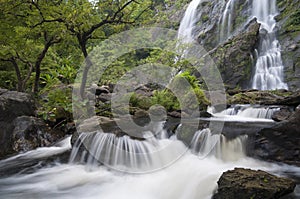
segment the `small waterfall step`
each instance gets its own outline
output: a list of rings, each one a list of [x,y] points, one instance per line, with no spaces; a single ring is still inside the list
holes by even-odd
[[[141,172],[150,172],[170,164],[179,157],[187,150],[183,143],[178,140],[170,139],[166,131],[162,122],[157,122],[153,129],[144,132],[140,132],[141,135],[144,135],[144,139],[134,139],[127,135],[119,136],[113,133],[106,133],[101,131],[85,132],[80,133],[79,137],[73,147],[69,162],[73,164],[80,163],[85,164],[90,168],[96,168],[100,165],[104,165],[110,168],[118,171],[138,173]]]
[[[209,128],[201,130],[200,130],[195,133],[191,142],[191,149],[193,153],[201,157],[212,156],[225,161],[233,161],[246,157],[245,144],[246,146],[247,135],[240,135],[233,139],[229,139],[222,134],[213,134]]]
[[[241,121],[247,121],[247,119],[250,121],[265,121],[265,122],[269,121],[269,122],[273,121],[272,117],[274,113],[280,110],[280,106],[270,106],[252,105],[248,104],[244,105],[236,104],[238,105],[233,105],[231,106],[227,109],[217,113],[213,106],[209,108],[208,111],[210,113],[215,117],[218,118],[224,118],[230,120],[230,118],[234,120]]]

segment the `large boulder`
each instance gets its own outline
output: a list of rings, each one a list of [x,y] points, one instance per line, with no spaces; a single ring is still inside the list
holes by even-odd
[[[31,95],[24,93],[13,91],[9,91],[5,89],[0,89],[0,121],[9,122],[13,120],[17,117],[23,115],[34,115],[35,111],[35,105],[34,100]]]
[[[35,115],[35,105],[34,100],[29,94],[13,91],[9,91],[4,89],[0,89],[0,158],[4,156],[13,152],[12,147],[11,149],[12,144],[12,140],[13,122],[18,116],[22,116],[24,115],[31,116]]]
[[[296,185],[294,181],[289,179],[275,176],[268,173],[260,170],[256,171],[248,169],[236,168],[234,170],[230,170],[223,173],[218,182],[218,189],[216,193],[213,198],[216,199],[234,199],[238,198],[243,199],[249,198],[254,199],[276,199],[293,192]]]
[[[11,135],[11,139],[12,143],[11,146],[13,151],[16,152],[22,152],[32,150],[38,147],[44,147],[49,146],[54,143],[60,139],[64,136],[63,133],[55,132],[50,129],[44,122],[44,121],[38,118],[27,116],[23,116],[16,118],[13,122],[13,127],[14,127]]]
[[[257,135],[253,138],[254,142],[254,148],[250,155],[267,160],[273,161],[277,161],[300,166],[300,130],[299,126],[300,116],[300,106],[298,106],[295,112],[290,116],[288,120],[283,121],[276,124],[272,127],[263,129],[257,133]]]

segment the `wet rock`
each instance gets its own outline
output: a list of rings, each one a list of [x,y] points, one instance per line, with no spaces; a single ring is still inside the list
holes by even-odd
[[[279,42],[281,46],[282,57],[284,68],[285,81],[288,83],[289,89],[295,91],[300,88],[300,28],[300,24],[299,20],[300,12],[299,13],[300,5],[300,1],[294,0],[277,0],[277,5],[280,12],[276,17],[277,24],[279,28],[277,32]]]
[[[195,29],[195,35],[197,35],[198,41],[200,44],[204,46],[206,50],[210,50],[214,48],[218,44],[219,40],[219,38],[218,33],[219,35],[218,26],[218,21],[222,14],[222,9],[224,5],[222,1],[213,0],[209,2],[202,2],[199,7],[199,13],[201,13],[199,20]]]
[[[239,198],[243,199],[247,198],[256,199],[275,199],[280,198],[292,192],[296,185],[294,181],[290,179],[275,176],[268,173],[264,171],[259,170],[257,171],[248,169],[238,168],[234,168],[236,169],[224,172],[218,181],[218,188],[217,192],[213,197],[213,199],[234,199]]]
[[[13,122],[18,116],[26,115],[31,116],[35,115],[35,105],[34,100],[29,94],[13,91],[9,91],[5,89],[0,89],[0,159],[14,152],[12,149],[12,140]]]
[[[252,156],[264,159],[264,160],[277,161],[300,166],[300,130],[299,126],[300,116],[300,110],[296,108],[296,111],[285,121],[280,122],[269,128],[265,128],[258,132],[258,134],[254,138],[254,148],[251,153]]]
[[[176,135],[177,139],[182,141],[185,145],[190,146],[192,140],[195,134],[195,132],[199,130],[199,129],[203,129],[208,128],[209,124],[209,122],[207,121],[201,121],[197,119],[181,119],[180,124],[176,130]]]
[[[266,91],[250,90],[248,91],[241,91],[231,96],[229,96],[228,100],[228,104],[251,104],[272,105],[280,105],[293,106],[297,106],[300,102],[300,91],[294,92],[284,90],[270,91]]]
[[[16,118],[13,122],[13,124],[14,128],[13,128],[11,140],[12,140],[12,146],[11,146],[14,152],[23,152],[28,151],[34,149],[38,147],[44,147],[48,146],[62,138],[63,138],[63,134],[61,133],[52,131],[41,119],[33,117],[27,116],[23,116]]]
[[[110,93],[100,93],[102,94],[98,95],[96,99],[102,102],[110,102],[112,94]]]
[[[103,132],[106,133],[112,133],[119,137],[119,136],[123,136],[126,135],[123,129],[119,128],[120,124],[126,125],[126,123],[130,124],[130,121],[128,121],[128,118],[121,118],[123,119],[116,118],[112,119],[107,117],[101,116],[95,116],[81,122],[77,127],[77,131],[72,135],[71,142],[73,144],[75,143],[81,133],[93,133],[97,131]],[[139,139],[139,137],[136,137],[130,136],[134,139]],[[128,129],[124,130],[128,133]],[[135,132],[131,133],[134,134],[134,133]]]
[[[276,112],[272,115],[272,119],[277,122],[283,121],[288,119],[291,116],[292,112],[289,108],[281,108],[280,110]]]
[[[150,120],[151,120],[149,116],[149,113],[146,111],[141,109],[137,109],[134,114],[133,117],[133,119],[134,123],[140,126],[144,126],[148,124],[149,124]]]
[[[200,117],[204,118],[208,118],[212,117],[212,114],[206,111],[201,111],[200,113]]]
[[[93,94],[97,95],[97,96],[103,93],[108,94],[106,93],[110,93],[109,87],[107,86],[99,86],[96,84],[92,84],[89,89],[89,91]]]
[[[251,20],[246,29],[230,39],[216,48],[209,52],[210,55],[214,60],[220,72],[226,88],[229,89],[233,89],[237,87],[247,87],[251,77],[251,72],[253,64],[252,53],[255,49],[259,39],[259,32],[260,24],[257,23],[256,19]]]
[[[175,118],[181,118],[181,114],[183,114],[179,111],[170,111],[172,112],[168,112],[168,115]]]
[[[152,90],[149,86],[148,88],[148,85],[142,85],[136,89],[135,88],[135,92],[136,94],[144,96],[149,97],[153,96],[153,88]]]
[[[34,100],[29,94],[13,91],[9,91],[4,89],[0,89],[0,121],[5,121],[9,122],[13,120],[17,117],[23,115],[34,115],[35,111],[35,105]]]
[[[113,132],[113,131],[117,125],[116,123],[116,119],[112,119],[107,117],[101,116],[95,116],[93,117],[85,120],[77,127],[77,131],[80,132],[93,132],[98,130],[102,130],[106,132]]]

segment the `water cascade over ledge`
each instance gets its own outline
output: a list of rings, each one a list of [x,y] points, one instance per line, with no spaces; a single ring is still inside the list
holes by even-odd
[[[213,128],[200,127],[192,132],[187,132],[192,134],[190,143],[186,143],[177,136],[179,127],[185,125],[181,123],[170,132],[165,129],[165,121],[155,123],[152,129],[140,133],[145,136],[138,139],[125,135],[118,135],[113,132],[106,132],[98,131],[81,133],[72,148],[68,163],[54,161],[45,166],[36,165],[8,176],[0,176],[0,198],[18,199],[22,198],[51,199],[93,199],[97,198],[112,199],[211,199],[217,187],[217,182],[222,173],[237,167],[245,168],[258,169],[280,175],[292,174],[300,178],[300,168],[286,165],[266,162],[248,157],[246,153],[246,143],[249,136],[242,130],[238,129],[238,133],[233,137],[226,136],[223,129],[222,134],[213,133]],[[257,51],[257,62],[255,68],[252,87],[259,90],[288,89],[287,85],[283,81],[283,66],[280,51],[280,46],[275,34],[276,24],[274,17],[276,13],[276,0],[253,0],[252,10],[254,15],[261,24],[261,43]],[[273,125],[272,115],[281,108],[274,106],[242,105],[233,105],[226,110],[218,112],[211,107],[208,111],[214,116],[210,118],[195,118],[206,122],[210,120],[228,120],[235,125],[241,122],[253,129],[252,123],[258,124],[263,122]],[[47,148],[41,148],[0,161],[0,167],[14,168],[17,162],[24,163],[34,159],[45,158],[65,152],[71,149],[69,137],[57,145]],[[186,11],[178,32],[178,37],[185,45],[195,41],[194,28],[201,15],[199,5],[205,0],[192,0]],[[220,40],[227,40],[233,33],[232,26],[233,10],[238,0],[229,0],[224,2],[223,8],[225,9],[220,19],[222,26]],[[229,128],[229,134],[234,130]],[[192,120],[186,123],[191,124]]]
[[[258,22],[261,23],[260,34],[260,43],[258,48],[256,52],[257,59],[254,71],[254,75],[252,81],[252,89],[267,90],[284,89],[288,89],[287,85],[284,81],[283,72],[284,68],[281,57],[280,46],[279,42],[276,37],[276,22],[274,18],[277,13],[276,4],[276,0],[253,0],[252,7],[252,15],[257,18]]]
[[[78,153],[78,147],[73,148],[72,162],[68,164],[58,164],[40,169],[32,173],[21,173],[5,178],[0,178],[0,197],[13,199],[26,198],[49,199],[74,199],[78,198],[92,199],[97,198],[114,199],[118,198],[131,199],[138,199],[142,198],[153,199],[210,199],[217,185],[217,180],[223,172],[236,167],[259,169],[271,172],[280,172],[286,170],[297,169],[264,162],[246,157],[244,150],[244,142],[248,136],[240,136],[234,139],[229,140],[222,135],[216,134],[212,134],[209,129],[204,129],[196,132],[191,143],[191,150],[187,150],[182,143],[174,137],[169,138],[155,137],[149,138],[145,141],[137,140],[133,140],[129,137],[120,138],[112,134],[106,134],[99,132],[90,136],[97,136],[94,140],[90,140],[93,156],[98,157],[102,156],[111,159],[110,163],[113,167],[119,164],[116,171],[109,165],[102,165],[92,161],[92,157],[87,154],[82,156],[83,165],[73,159],[73,155]],[[182,152],[184,148],[184,153],[181,158],[166,167],[161,168],[155,172],[147,173],[140,175],[118,172],[126,170],[124,168],[133,167],[140,169],[146,166],[163,163],[178,152]],[[170,143],[172,147],[167,147],[166,153],[162,153],[157,156],[150,153],[141,159],[137,152],[141,154],[154,148],[160,145],[168,146]],[[120,157],[109,145],[114,143],[114,145],[131,152],[129,157]],[[83,134],[80,139],[88,139],[89,135]]]
[[[201,13],[198,12],[198,7],[202,0],[192,0],[187,9],[185,12],[184,16],[180,23],[180,26],[178,32],[178,38],[182,44],[188,43],[192,43],[194,40],[193,30],[194,30],[196,22],[197,23]]]

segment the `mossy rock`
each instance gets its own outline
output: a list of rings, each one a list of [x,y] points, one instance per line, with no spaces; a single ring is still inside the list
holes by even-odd
[[[257,171],[248,169],[238,168],[233,169],[223,173],[218,182],[218,192],[214,195],[213,199],[234,199],[238,198],[249,199],[277,199],[290,193],[292,193],[296,185],[294,181],[290,179],[275,176],[264,171],[258,170]]]

